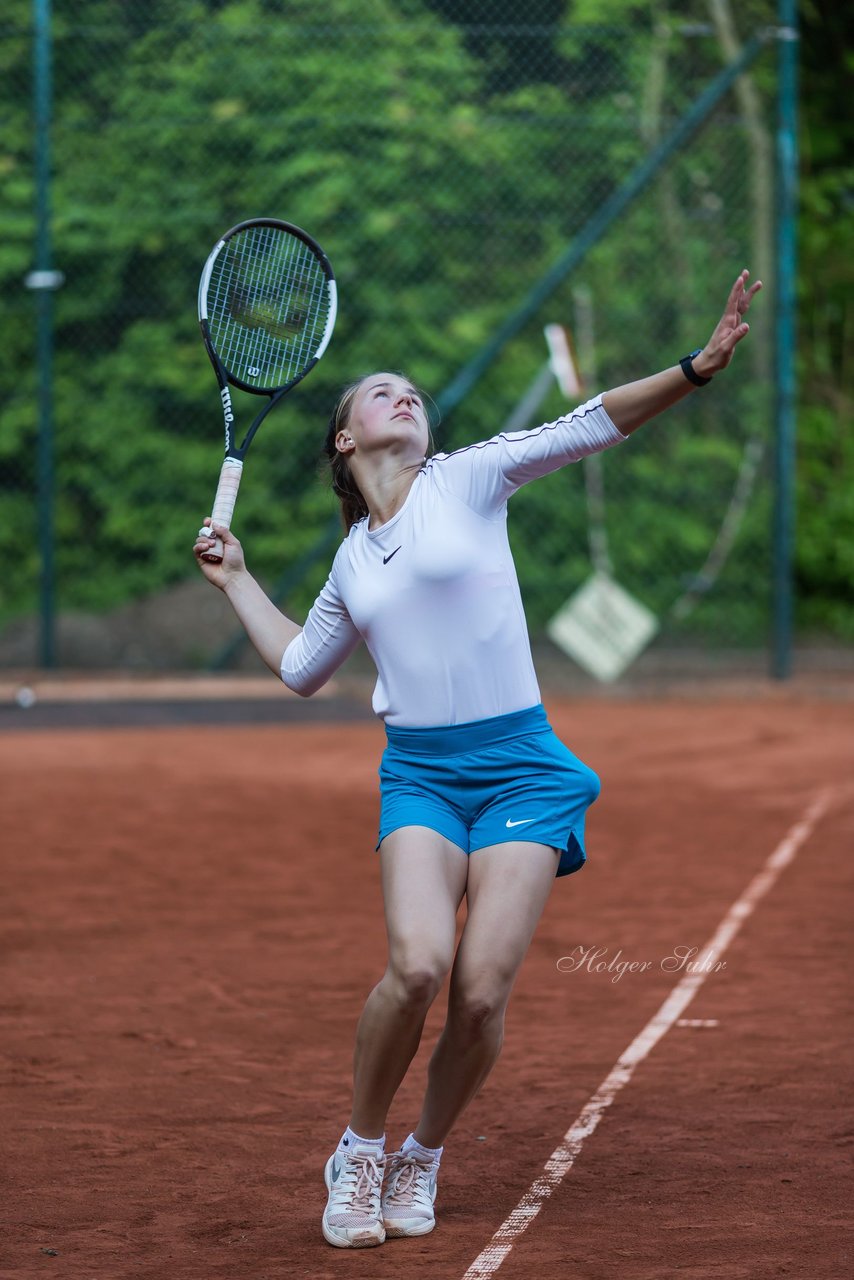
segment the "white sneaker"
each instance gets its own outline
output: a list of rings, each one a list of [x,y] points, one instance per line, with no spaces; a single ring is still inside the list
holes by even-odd
[[[386,1236],[381,1214],[381,1192],[385,1159],[383,1154],[378,1155],[376,1147],[366,1144],[354,1144],[346,1154],[337,1149],[325,1165],[324,1178],[329,1194],[322,1221],[323,1236],[330,1245],[343,1248],[371,1247],[382,1244]]]
[[[386,1233],[389,1237],[416,1236],[429,1233],[435,1226],[434,1204],[436,1197],[439,1160],[423,1157],[414,1152],[404,1153],[398,1150],[389,1157],[387,1177],[382,1195],[382,1216]]]

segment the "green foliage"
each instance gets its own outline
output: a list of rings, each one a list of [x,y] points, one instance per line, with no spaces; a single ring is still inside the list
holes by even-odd
[[[221,424],[215,384],[198,336],[194,307],[199,272],[210,245],[227,226],[253,214],[270,213],[306,226],[328,250],[340,282],[341,314],[329,353],[311,377],[267,420],[249,456],[236,520],[256,573],[271,583],[315,545],[336,509],[316,470],[323,427],[336,386],[375,367],[403,368],[435,395],[486,340],[721,67],[722,55],[715,37],[691,26],[707,9],[698,3],[669,16],[662,5],[549,0],[476,6],[445,0],[331,0],[321,7],[305,0],[72,1],[55,9],[52,129],[54,257],[67,279],[55,302],[56,545],[62,607],[105,609],[190,575],[192,535],[210,504],[218,472]],[[730,99],[513,344],[438,434],[443,449],[498,431],[545,359],[542,324],[575,321],[579,284],[592,292],[596,350],[589,391],[651,372],[704,340],[749,246],[751,153],[747,133]],[[753,386],[741,352],[723,387],[712,388],[604,459],[608,536],[618,578],[666,618],[714,546],[748,440],[770,434],[770,386]],[[29,0],[7,0],[0,40],[0,278],[6,343],[0,377],[0,489],[7,518],[0,526],[6,568],[0,620],[34,608],[38,568],[34,495],[38,389],[32,297],[20,285],[32,262],[34,182]],[[848,187],[824,131],[814,132],[815,183],[806,187],[805,259],[823,279],[821,306],[804,280],[804,327],[824,389],[802,418],[801,582],[829,606],[815,622],[846,631],[843,585],[850,506],[837,490],[839,465],[849,467],[832,410],[846,319],[842,254],[822,276]],[[510,523],[531,623],[540,627],[590,570],[583,468],[578,466],[518,494]],[[735,548],[713,590],[681,628],[737,642],[762,638],[766,605],[755,584],[768,567],[767,489],[763,472],[739,524]],[[307,608],[326,571],[327,556],[288,601],[296,613]],[[773,15],[762,0],[739,10],[742,38]],[[770,113],[771,58],[754,69]],[[546,419],[567,407],[555,389],[540,409]],[[258,403],[236,395],[238,420],[247,425]],[[754,328],[772,323],[759,306]]]

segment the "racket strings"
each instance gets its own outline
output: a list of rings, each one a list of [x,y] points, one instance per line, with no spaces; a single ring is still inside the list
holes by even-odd
[[[295,269],[290,245],[286,245],[286,252],[277,256],[273,249],[274,234],[267,228],[254,228],[250,236],[243,236],[243,244],[230,247],[226,296],[218,290],[217,299],[221,310],[224,301],[231,319],[237,322],[229,327],[222,354],[237,375],[251,378],[267,372],[271,363],[281,364],[283,355],[286,369],[289,361],[281,346],[298,335],[305,322],[297,323],[297,333],[287,331],[294,326],[293,311],[300,304],[295,292],[301,282]],[[298,365],[304,344],[298,342],[290,355],[290,363]],[[281,377],[275,376],[267,381],[279,382]]]
[[[284,385],[305,368],[320,346],[327,328],[330,306],[327,276],[311,249],[300,239],[274,227],[254,226],[228,240],[215,262],[208,288],[208,315],[212,340],[224,365],[240,380],[259,387]]]
[[[268,265],[262,286],[264,290],[272,288],[274,295],[285,298],[286,302],[279,324],[294,331],[285,335],[293,344],[292,358],[295,368],[301,368],[307,363],[317,346],[317,335],[313,321],[319,318],[326,284],[325,276],[308,248],[301,241],[293,241],[287,248],[296,250],[280,260],[278,271],[273,272],[274,254],[268,254]],[[270,327],[262,341],[263,358],[271,359],[274,342],[282,336],[276,327]]]

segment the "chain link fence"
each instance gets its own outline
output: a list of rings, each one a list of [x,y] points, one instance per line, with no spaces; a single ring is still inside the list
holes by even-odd
[[[340,284],[339,322],[325,360],[267,421],[249,454],[235,524],[254,573],[299,618],[324,579],[334,546],[336,506],[317,468],[325,421],[340,384],[378,367],[403,370],[439,401],[460,370],[490,342],[559,259],[600,218],[588,251],[558,281],[439,424],[436,444],[444,449],[561,415],[569,400],[544,372],[546,324],[569,329],[586,395],[666,367],[708,338],[736,272],[746,265],[765,280],[749,339],[726,374],[594,464],[576,465],[523,490],[511,502],[511,533],[531,628],[538,636],[564,601],[602,566],[660,621],[657,645],[730,649],[763,647],[769,627],[773,274],[772,57],[764,49],[616,217],[601,213],[667,141],[698,99],[774,14],[763,4],[632,5],[549,2],[457,3],[452,0],[291,0],[123,0],[63,0],[52,13],[51,218],[53,260],[64,281],[52,297],[52,381],[36,342],[38,296],[23,284],[34,263],[37,174],[33,97],[34,10],[30,0],[7,0],[1,28],[0,269],[6,357],[0,366],[3,593],[0,602],[0,664],[36,662],[45,551],[44,431],[53,428],[52,550],[59,664],[203,666],[222,661],[229,634],[206,626],[190,547],[200,519],[209,509],[221,457],[220,401],[195,323],[197,279],[210,246],[224,229],[248,216],[273,215],[303,225],[327,249]],[[144,600],[146,634],[130,634],[125,624]],[[155,643],[159,600],[169,644]],[[235,396],[245,422],[255,408]]]

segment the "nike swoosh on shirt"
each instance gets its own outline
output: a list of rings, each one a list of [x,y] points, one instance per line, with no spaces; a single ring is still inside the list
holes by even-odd
[[[401,548],[400,546],[387,556],[383,556],[383,565],[387,564],[397,553]]]
[[[506,828],[510,829],[519,825],[523,825],[535,821],[535,819],[521,820],[514,821],[508,819],[506,822]]]

